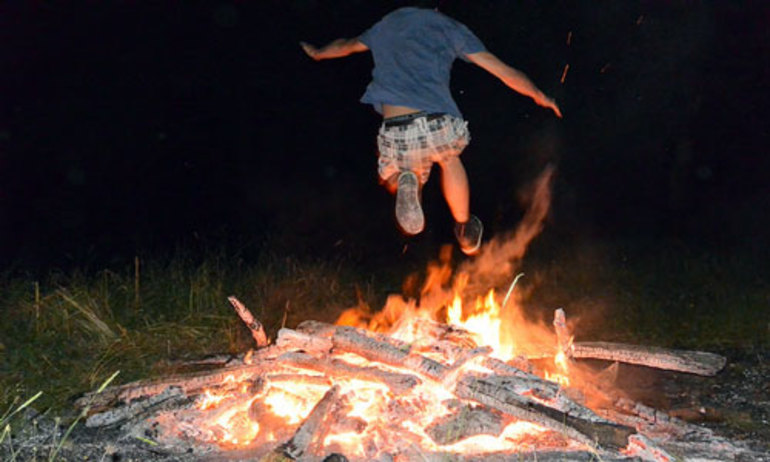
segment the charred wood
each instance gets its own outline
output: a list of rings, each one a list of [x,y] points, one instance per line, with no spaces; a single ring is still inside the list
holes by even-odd
[[[437,419],[425,429],[433,441],[440,445],[448,445],[476,435],[486,435],[499,436],[504,428],[504,420],[501,413],[483,406],[464,406],[452,414]]]
[[[189,400],[180,387],[169,387],[163,392],[145,399],[137,400],[125,406],[110,409],[104,412],[92,415],[87,418],[85,424],[87,428],[104,427],[118,424],[152,412],[158,411],[160,407],[164,407],[181,405],[184,402]]]
[[[572,451],[566,450],[562,451],[550,450],[546,451],[530,450],[524,450],[517,452],[508,452],[473,454],[462,454],[441,452],[430,453],[407,450],[395,457],[396,462],[405,462],[413,460],[419,460],[425,462],[550,462],[641,462],[639,459],[594,452],[590,451]]]
[[[240,318],[246,325],[250,331],[255,341],[258,348],[267,346],[268,340],[263,327],[261,323],[255,319],[251,312],[247,309],[245,305],[238,300],[235,296],[229,296],[228,300],[231,304]]]
[[[577,342],[572,345],[572,357],[577,358],[586,358],[620,362],[645,366],[655,368],[707,376],[713,376],[723,368],[726,362],[725,357],[709,352],[678,350],[657,347],[605,342]]]
[[[635,429],[613,423],[594,414],[589,420],[588,416],[576,415],[546,405],[512,390],[509,381],[488,377],[480,378],[469,375],[460,379],[455,390],[457,396],[479,402],[513,417],[539,424],[574,439],[591,447],[598,445],[603,448],[618,449],[626,446],[628,442],[628,436],[635,433]]]
[[[323,430],[323,424],[331,409],[337,402],[339,398],[339,386],[335,385],[329,389],[313,409],[305,420],[297,430],[292,438],[282,447],[282,452],[294,460],[297,460],[307,452],[314,440],[321,439],[325,436]]]
[[[211,369],[216,368],[223,367],[234,364],[242,364],[244,355],[218,354],[194,359],[186,359],[166,360],[159,362],[160,366],[166,368],[171,368],[178,372],[195,370],[199,370],[207,368]]]
[[[316,322],[306,322],[299,325],[299,330],[314,335],[321,335],[330,336],[335,350],[340,351],[354,353],[366,359],[398,367],[406,367],[411,370],[417,372],[437,381],[441,381],[448,371],[448,367],[436,361],[417,354],[412,354],[409,344],[390,338],[386,336],[347,326],[334,326]]]
[[[566,316],[563,309],[560,308],[555,311],[553,324],[557,338],[557,344],[559,352],[568,355],[569,350],[573,340],[568,328],[566,321]]]
[[[331,378],[324,375],[314,375],[295,373],[280,373],[276,374],[267,374],[265,377],[266,381],[271,383],[288,382],[330,387],[333,385]]]
[[[142,380],[107,388],[100,393],[90,392],[75,400],[75,406],[80,409],[90,406],[93,412],[98,412],[115,404],[158,394],[169,387],[179,387],[188,395],[196,393],[205,388],[220,384],[230,375],[238,379],[281,369],[281,365],[275,363],[274,358],[281,352],[271,347],[259,350],[254,364],[244,364],[213,370],[179,374],[155,379]]]
[[[413,336],[417,338],[417,343],[422,341],[431,344],[438,342],[445,342],[453,344],[462,349],[472,349],[478,346],[475,336],[468,331],[457,326],[438,322],[428,319],[420,318],[422,319],[409,319],[410,330],[418,334]]]
[[[477,347],[470,349],[464,349],[461,351],[456,353],[455,360],[448,368],[448,372],[460,371],[468,362],[472,361],[476,358],[488,355],[493,351],[491,347],[485,346],[481,347]],[[447,374],[444,379],[445,382],[454,374]]]
[[[501,376],[509,376],[541,382],[541,387],[546,388],[556,394],[559,390],[559,385],[553,382],[546,381],[532,373],[532,367],[528,362],[521,364],[518,362],[514,362],[513,365],[495,358],[488,357],[483,360],[482,365]],[[526,367],[526,369],[518,366],[520,365]],[[522,362],[527,360],[522,360]]]
[[[279,359],[285,364],[289,364],[315,371],[332,376],[354,378],[381,382],[386,385],[395,393],[400,394],[412,388],[420,383],[419,379],[414,376],[387,371],[374,367],[363,367],[351,365],[341,360],[335,359],[317,359],[306,354],[295,352],[283,354]]]
[[[281,328],[278,333],[276,342],[277,346],[286,351],[304,351],[316,355],[325,355],[329,353],[333,346],[331,339],[324,337],[316,336],[286,328]]]
[[[533,373],[534,369],[531,363],[525,358],[521,357],[517,357],[507,361],[503,361],[492,357],[488,357],[483,360],[482,365],[496,373],[503,375],[508,375],[524,377],[538,377]],[[555,383],[554,386],[559,387]]]
[[[350,329],[361,333],[379,342],[385,343],[397,349],[404,351],[410,351],[411,345],[405,342],[387,335],[362,329],[346,326],[340,326],[311,320],[300,323],[296,330],[310,335],[326,337],[330,339],[341,330]]]

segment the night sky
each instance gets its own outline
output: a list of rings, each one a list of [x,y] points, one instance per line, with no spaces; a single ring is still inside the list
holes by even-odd
[[[358,101],[369,81],[372,63],[370,53],[317,63],[306,57],[298,45],[300,39],[321,45],[334,38],[356,36],[393,8],[396,2],[365,0],[261,0],[248,2],[114,1],[50,2],[29,0],[0,3],[0,268],[54,268],[130,261],[134,255],[158,255],[178,247],[224,243],[320,256],[342,255],[360,261],[402,252],[404,242],[431,250],[452,239],[451,218],[440,194],[437,167],[424,193],[427,228],[423,235],[408,241],[395,230],[391,197],[377,184],[375,138],[380,116]],[[676,239],[705,246],[763,245],[770,237],[769,137],[770,11],[769,2],[447,0],[441,10],[468,25],[494,54],[527,74],[562,106],[563,120],[512,91],[481,69],[458,60],[453,69],[453,93],[471,128],[472,143],[462,156],[470,179],[472,210],[486,222],[488,235],[512,229],[523,215],[520,190],[549,163],[558,166],[548,232],[566,239]]]

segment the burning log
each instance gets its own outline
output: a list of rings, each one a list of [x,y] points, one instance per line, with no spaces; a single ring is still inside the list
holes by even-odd
[[[424,343],[431,346],[439,342],[444,342],[464,348],[476,348],[478,345],[473,334],[457,326],[443,323],[424,318],[407,320],[409,325],[408,330],[418,333],[420,335],[414,335],[417,343]]]
[[[323,326],[322,323],[314,322],[310,324],[304,322],[299,326],[299,330],[312,333],[316,332],[327,335],[331,334],[331,338],[335,350],[354,353],[367,359],[398,367],[405,367],[440,382],[448,372],[449,368],[429,358],[411,353],[409,345],[403,342],[399,342],[394,339],[382,340],[383,336],[370,335],[367,331],[347,326]]]
[[[591,447],[596,447],[616,449],[624,447],[628,444],[628,436],[635,433],[635,429],[613,423],[596,415],[577,415],[554,408],[516,392],[510,378],[490,377],[478,377],[467,375],[459,380],[454,391],[458,397],[476,401],[513,417],[532,422],[553,430]]]
[[[204,389],[226,382],[229,376],[239,380],[243,377],[248,377],[268,372],[281,367],[273,360],[282,352],[274,347],[260,349],[253,359],[254,364],[241,364],[210,371],[201,371],[189,373],[177,374],[157,379],[142,380],[107,388],[100,393],[90,392],[77,399],[74,404],[78,408],[84,408],[90,405],[91,411],[98,412],[113,405],[118,402],[128,402],[133,400],[156,395],[171,387],[181,388],[188,395],[197,393]]]
[[[654,443],[648,438],[639,434],[630,436],[629,441],[629,447],[635,451],[638,454],[648,459],[663,462],[674,462],[680,459],[675,457]]]
[[[232,305],[239,316],[249,329],[256,343],[258,348],[266,346],[268,342],[264,329],[261,323],[257,321],[248,309],[234,296],[229,296],[228,300]]]
[[[160,366],[171,368],[177,371],[188,370],[186,371],[199,370],[210,368],[219,368],[227,366],[231,363],[238,362],[242,360],[243,355],[223,354],[217,354],[199,358],[189,359],[163,360],[159,361]]]
[[[341,330],[350,329],[358,332],[379,342],[387,344],[394,348],[405,351],[411,350],[411,345],[405,342],[390,336],[379,333],[366,330],[343,326],[334,325],[322,322],[309,320],[300,323],[296,330],[314,336],[325,337],[330,339]]]
[[[316,355],[325,355],[329,353],[333,346],[332,341],[328,338],[311,335],[291,329],[283,328],[279,330],[276,343],[279,347],[285,350],[298,350],[307,352]]]
[[[540,386],[546,389],[550,392],[554,394],[558,393],[559,389],[559,385],[553,382],[546,381],[531,373],[531,364],[520,364],[528,369],[518,368],[519,362],[514,366],[495,358],[489,357],[483,360],[482,365],[501,376],[510,376],[532,381],[538,382]]]
[[[571,333],[570,333],[566,323],[566,316],[563,309],[559,308],[555,312],[553,324],[555,332],[557,336],[557,343],[558,351],[567,356],[573,340]]]
[[[493,348],[486,346],[469,349],[463,349],[455,354],[456,359],[449,368],[450,371],[457,371],[471,361],[479,357],[483,357],[493,352]]]
[[[110,409],[104,412],[92,415],[86,419],[85,425],[90,428],[97,427],[102,427],[114,425],[139,417],[153,411],[157,412],[161,406],[169,407],[178,405],[185,401],[189,401],[187,397],[179,387],[169,387],[161,393],[142,400],[137,400],[126,406]]]
[[[641,459],[603,454],[599,455],[595,452],[587,451],[581,451],[531,450],[525,450],[513,452],[495,452],[480,454],[461,454],[441,452],[435,453],[428,453],[411,448],[399,457],[394,458],[397,462],[417,460],[424,462],[509,462],[513,461],[520,462],[639,462]]]
[[[364,367],[354,366],[337,359],[330,360],[326,359],[317,359],[306,354],[293,352],[282,355],[279,359],[285,364],[295,365],[310,370],[316,371],[332,377],[342,377],[355,378],[380,382],[386,385],[396,394],[400,394],[412,388],[421,382],[417,377],[408,375],[385,371],[375,367]]]
[[[282,452],[293,460],[297,460],[310,450],[313,443],[318,440],[322,440],[324,436],[324,422],[333,406],[337,404],[339,397],[339,386],[335,385],[328,390],[320,401],[318,402],[309,415],[296,431],[294,435],[282,448]]]
[[[174,442],[200,441],[205,452],[215,445],[228,450],[234,445],[261,455],[269,451],[262,461],[319,460],[331,453],[345,454],[356,460],[500,461],[505,460],[592,460],[598,450],[602,460],[624,460],[613,456],[632,451],[665,460],[665,452],[654,446],[655,441],[633,436],[655,432],[665,438],[665,429],[677,427],[680,422],[619,401],[614,393],[600,388],[616,368],[603,375],[587,373],[574,362],[564,367],[566,389],[533,373],[533,363],[521,356],[505,361],[490,356],[497,350],[477,343],[479,336],[461,328],[423,319],[402,323],[396,337],[356,328],[309,321],[295,329],[280,329],[275,345],[269,346],[262,327],[236,298],[229,298],[261,348],[239,358],[222,362],[222,369],[184,374],[109,388],[99,395],[89,395],[79,400],[101,414],[89,416],[88,427],[120,426],[140,436],[155,430],[154,439],[166,438]],[[687,352],[601,343],[573,343],[563,310],[557,310],[554,321],[557,359],[596,358],[672,369],[690,371],[722,368],[724,359],[709,353]],[[432,452],[439,446],[451,446],[459,453]],[[597,396],[608,408],[596,408]],[[472,447],[480,447],[478,454],[466,453]],[[532,452],[528,440],[539,450]],[[99,409],[118,403],[114,409]],[[592,401],[592,410],[583,404]],[[403,338],[416,339],[409,344]]]
[[[513,452],[495,452],[480,454],[461,454],[441,452],[431,453],[413,450],[405,452],[402,457],[395,457],[396,462],[418,460],[424,462],[549,462],[640,462],[640,459],[621,456],[615,456],[604,454],[599,455],[590,451],[577,451],[535,450],[529,449]]]
[[[445,445],[452,444],[472,436],[483,435],[499,436],[504,428],[504,420],[501,413],[483,406],[463,406],[452,414],[437,419],[425,429],[427,434],[439,445]]]
[[[595,359],[620,362],[667,370],[710,376],[716,375],[724,366],[727,359],[720,355],[708,352],[667,349],[658,347],[644,346],[605,342],[575,342],[572,346],[571,353],[572,357],[583,359]]]

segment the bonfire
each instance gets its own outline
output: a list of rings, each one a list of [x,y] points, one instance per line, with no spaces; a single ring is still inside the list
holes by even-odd
[[[717,374],[726,361],[716,354],[600,342],[576,342],[565,309],[555,309],[552,322],[533,322],[525,314],[516,287],[524,250],[539,232],[548,210],[551,170],[546,170],[535,184],[530,206],[521,225],[512,235],[499,237],[484,246],[479,256],[451,269],[451,249],[443,250],[438,263],[430,264],[419,299],[393,294],[377,313],[361,305],[343,312],[334,325],[308,320],[291,329],[283,327],[271,342],[260,323],[235,296],[229,300],[254,337],[255,348],[235,358],[220,361],[213,369],[118,386],[79,399],[79,406],[88,407],[87,427],[116,427],[125,439],[152,444],[154,451],[194,458],[225,460],[339,460],[364,461],[629,460],[730,460],[743,449],[698,427],[631,400],[612,384],[620,362],[703,375]],[[610,362],[605,370],[586,367],[584,357]]]

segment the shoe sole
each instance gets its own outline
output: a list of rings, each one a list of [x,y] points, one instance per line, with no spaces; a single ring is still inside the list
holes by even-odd
[[[395,212],[397,221],[402,230],[406,233],[412,235],[420,233],[424,227],[424,217],[419,198],[419,191],[418,180],[416,176],[413,172],[404,172],[399,176],[397,193],[396,194],[396,207]]]
[[[478,253],[480,249],[484,229],[483,224],[475,215],[471,215],[470,221],[471,220],[478,224],[479,230],[477,237],[473,246],[465,246],[465,247],[460,244],[460,248],[463,253],[470,256],[474,255]]]

